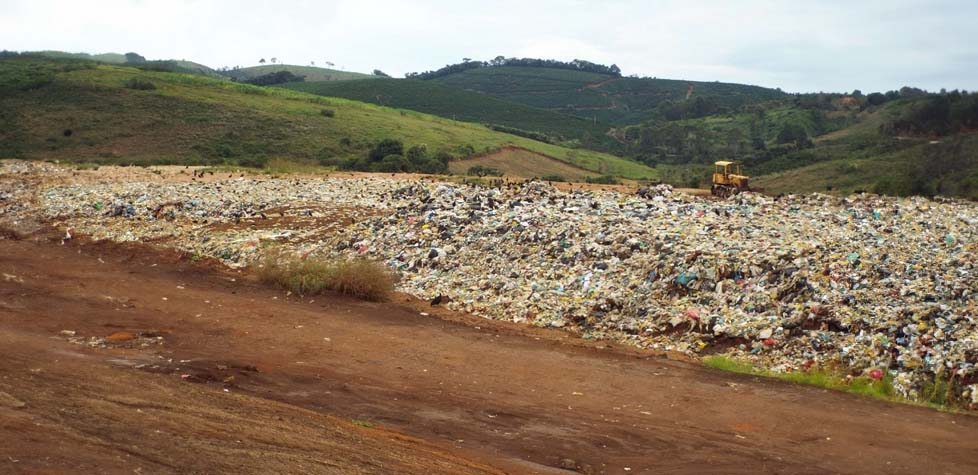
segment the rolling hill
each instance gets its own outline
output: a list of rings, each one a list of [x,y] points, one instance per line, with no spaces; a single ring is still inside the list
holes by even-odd
[[[363,156],[375,143],[392,137],[409,145],[425,144],[430,151],[449,153],[458,158],[514,146],[594,172],[634,178],[656,177],[656,171],[635,162],[588,150],[575,150],[491,130],[481,125],[457,122],[425,114],[388,108],[339,98],[330,98],[281,89],[257,87],[203,76],[161,72],[75,60],[55,60],[28,56],[0,59],[0,158],[56,159],[70,162],[214,164],[228,163],[260,165],[272,158],[331,164],[345,158]]]
[[[122,64],[126,62],[125,56],[120,53],[104,53],[100,54],[78,53],[74,53],[52,50],[36,51],[33,53],[46,57],[58,59],[71,59],[90,60],[100,62],[115,64]]]
[[[49,58],[60,59],[88,60],[110,64],[128,65],[145,69],[203,75],[208,76],[219,76],[217,71],[205,65],[191,61],[185,60],[144,60],[138,63],[129,63],[125,55],[118,53],[91,54],[85,53],[70,53],[61,51],[47,50],[29,53]]]
[[[693,87],[690,99],[708,101],[704,106],[730,110],[746,104],[786,97],[781,91],[761,87],[726,83],[623,77],[584,71],[549,68],[517,66],[491,66],[464,70],[453,74],[443,75],[430,80],[455,88],[488,94],[502,99],[569,115],[573,115],[614,125],[628,125],[651,119],[664,114],[664,106],[686,101],[689,88]]]
[[[771,193],[793,193],[828,192],[849,193],[863,191],[892,195],[954,196],[973,200],[978,199],[978,136],[971,134],[959,134],[939,140],[919,139],[902,139],[903,143],[889,151],[880,151],[861,158],[846,147],[835,147],[831,149],[815,150],[825,155],[809,165],[763,175],[755,182]]]
[[[756,183],[772,191],[844,191],[866,190],[899,195],[915,194],[978,197],[978,142],[973,131],[978,130],[978,96],[958,91],[934,94],[908,87],[883,94],[802,94],[785,94],[779,90],[736,84],[621,77],[611,73],[518,65],[502,66],[471,62],[413,76],[461,90],[467,90],[563,114],[594,118],[612,126],[608,133],[616,138],[620,147],[607,150],[658,168],[662,179],[681,186],[704,186],[709,177],[708,168],[714,160],[735,159],[745,162]]]
[[[504,126],[510,128],[541,133],[549,136],[551,142],[574,142],[584,147],[605,151],[619,149],[619,143],[605,134],[609,125],[558,113],[496,98],[492,96],[453,88],[431,81],[403,79],[377,78],[368,80],[301,82],[285,84],[281,87],[320,95],[339,97],[398,108],[417,111],[462,121]]]
[[[14,157],[107,163],[264,164],[273,158],[331,166],[363,156],[384,139],[401,140],[406,148],[423,144],[432,154],[444,152],[457,159],[448,166],[454,173],[479,165],[531,176],[550,174],[576,178],[607,174],[631,178],[659,179],[681,186],[704,186],[710,162],[720,159],[742,159],[756,184],[772,192],[865,190],[898,195],[915,194],[978,197],[978,95],[956,91],[931,94],[911,88],[880,94],[783,94],[776,90],[719,83],[691,83],[681,81],[623,78],[597,72],[523,66],[480,67],[424,79],[334,80],[287,85],[289,89],[257,87],[208,76],[208,69],[193,70],[194,63],[149,61],[114,66],[115,56],[50,52],[27,55],[5,53],[0,58],[0,158]],[[609,119],[605,123],[582,117],[587,110]],[[282,67],[274,64],[250,72],[262,75]]]
[[[308,66],[277,64],[265,65],[220,71],[222,75],[226,76],[238,81],[242,81],[271,73],[282,71],[287,71],[298,76],[303,76],[307,82],[320,81],[338,81],[358,79],[367,79],[377,77],[370,75],[361,73],[336,70],[312,66]]]

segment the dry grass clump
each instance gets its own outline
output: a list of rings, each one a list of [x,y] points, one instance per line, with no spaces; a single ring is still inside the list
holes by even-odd
[[[274,284],[300,295],[311,295],[320,294],[326,291],[335,291],[354,297],[370,301],[385,301],[393,291],[396,280],[394,273],[379,262],[364,259],[344,260],[300,259],[286,256],[280,252],[269,252],[260,263],[258,269],[259,278],[264,282]]]

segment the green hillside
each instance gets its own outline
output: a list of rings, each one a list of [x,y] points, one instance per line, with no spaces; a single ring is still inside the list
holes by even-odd
[[[756,182],[771,192],[792,192],[833,191],[837,192],[868,191],[893,195],[942,195],[978,199],[978,113],[978,95],[954,92],[949,93],[900,96],[894,93],[890,102],[870,107],[858,115],[858,122],[851,126],[817,137],[811,147],[792,151],[757,168],[762,175]]]
[[[120,53],[87,54],[89,53],[71,53],[62,51],[48,50],[35,52],[38,54],[47,57],[59,59],[74,59],[89,60],[107,63],[122,64],[126,62],[126,57]]]
[[[166,60],[161,63],[173,63],[176,67],[176,69],[170,72],[182,72],[192,74],[198,74],[210,76],[219,76],[219,73],[215,70],[205,65],[191,61],[181,60]]]
[[[939,140],[917,139],[905,139],[890,151],[881,150],[864,158],[849,156],[845,147],[830,149],[816,149],[824,155],[813,164],[761,176],[755,182],[769,193],[847,192],[866,191],[892,195],[939,195],[978,199],[978,136],[971,134],[958,134]],[[840,155],[846,158],[832,158]]]
[[[264,65],[221,71],[221,74],[241,82],[242,81],[264,75],[281,71],[287,71],[296,75],[305,77],[305,81],[337,81],[372,78],[375,77],[367,74],[342,71],[311,66],[287,65],[283,64],[275,64],[271,65]]]
[[[362,157],[372,146],[384,139],[395,138],[408,146],[424,144],[431,152],[446,152],[458,158],[514,145],[598,173],[637,178],[655,176],[655,171],[637,163],[593,151],[569,149],[487,129],[481,125],[457,122],[420,113],[393,109],[339,98],[329,98],[280,89],[252,86],[202,76],[141,70],[136,68],[92,63],[87,61],[40,59],[36,57],[17,57],[0,60],[0,158],[56,159],[69,162],[210,164],[231,163],[260,165],[273,157],[333,165],[345,158]]]
[[[584,147],[605,150],[618,148],[618,142],[606,135],[607,125],[578,117],[570,116],[499,99],[488,95],[452,88],[430,81],[378,78],[367,80],[289,83],[282,86],[291,89],[326,96],[339,97],[417,111],[468,122],[497,125],[545,134],[554,142],[573,142]]]
[[[450,87],[489,94],[505,100],[616,125],[632,124],[666,115],[677,103],[685,103],[705,109],[704,114],[736,109],[746,104],[785,97],[784,93],[774,89],[727,83],[620,77],[608,74],[562,69],[519,66],[493,66],[469,69],[430,79]],[[689,102],[687,96],[690,85],[694,88]]]
[[[811,146],[813,138],[855,126],[863,119],[857,114],[844,111],[826,111],[799,107],[795,105],[774,101],[757,106],[750,112],[711,115],[699,118],[668,121],[658,120],[621,128],[613,132],[625,145],[627,155],[645,163],[696,164],[709,164],[717,160],[740,160],[751,166],[760,165],[782,155]]]
[[[218,72],[205,65],[191,61],[183,60],[148,60],[142,58],[136,62],[130,62],[124,54],[114,53],[95,54],[81,53],[71,53],[60,51],[48,50],[28,53],[54,59],[87,60],[111,64],[124,64],[150,70],[196,74],[210,76],[218,76]]]

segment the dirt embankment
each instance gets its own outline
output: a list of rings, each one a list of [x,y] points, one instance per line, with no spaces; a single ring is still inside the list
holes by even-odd
[[[862,399],[854,396],[717,372],[631,350],[570,341],[567,335],[457,316],[413,302],[371,304],[334,296],[299,299],[257,284],[243,274],[212,269],[140,246],[0,240],[0,439],[0,473],[63,473],[67,471],[126,473],[758,473],[971,473],[978,464],[978,418]]]

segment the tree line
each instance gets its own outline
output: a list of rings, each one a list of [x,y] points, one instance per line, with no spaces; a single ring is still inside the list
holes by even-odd
[[[568,62],[549,59],[523,58],[509,58],[498,56],[490,61],[471,60],[466,58],[460,63],[448,65],[435,71],[413,72],[405,74],[405,78],[427,80],[454,74],[468,70],[489,67],[511,66],[516,67],[536,67],[589,72],[608,75],[621,78],[621,70],[616,64],[608,66],[578,59]]]

